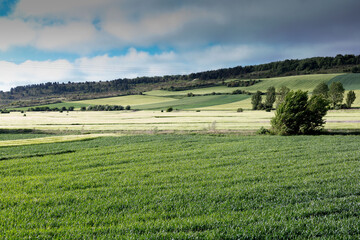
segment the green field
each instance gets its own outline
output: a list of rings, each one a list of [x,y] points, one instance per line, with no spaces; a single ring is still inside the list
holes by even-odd
[[[358,239],[360,235],[359,201],[360,197],[359,150],[360,138],[356,136],[299,136],[295,137],[216,135],[141,135],[135,136],[110,137],[81,141],[0,148],[0,163],[0,239],[202,239],[294,239],[327,238]]]
[[[332,79],[327,83],[330,84],[333,82],[341,82],[346,90],[360,90],[360,74],[358,73],[350,73],[352,74],[348,74],[340,75]]]
[[[166,110],[169,106],[178,109],[193,109],[219,105],[220,104],[224,104],[236,102],[244,100],[249,98],[249,95],[210,95],[208,96],[183,97],[185,98],[160,103],[140,105],[134,107],[137,109],[146,110],[151,110],[162,109]]]

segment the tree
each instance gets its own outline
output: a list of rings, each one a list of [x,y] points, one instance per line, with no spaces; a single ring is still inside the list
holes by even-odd
[[[266,94],[265,107],[266,109],[270,109],[270,111],[273,107],[273,105],[276,99],[276,96],[275,87],[272,86],[268,88]]]
[[[355,101],[356,97],[355,92],[351,90],[351,91],[348,92],[346,99],[346,104],[347,108],[351,108],[352,103]]]
[[[332,105],[334,109],[337,105],[342,103],[344,95],[344,92],[345,90],[342,84],[343,83],[337,82],[332,82],[329,88],[329,98],[332,104]]]
[[[252,105],[252,109],[255,110],[260,110],[262,107],[262,93],[261,91],[257,91],[254,95],[252,95],[251,101]]]
[[[281,87],[278,94],[277,101],[277,107],[282,103],[283,103],[284,100],[287,94],[289,93],[290,89],[285,86],[281,86]]]
[[[275,116],[271,121],[272,128],[272,132],[276,134],[283,135],[288,135],[307,134],[316,132],[321,130],[325,122],[323,118],[327,113],[329,101],[321,95],[315,95],[308,101],[308,93],[303,91],[299,90],[295,92],[291,90],[286,96],[283,103],[279,105],[276,111]]]
[[[315,87],[313,91],[313,95],[323,95],[326,99],[328,96],[329,88],[327,84],[324,82],[319,83],[316,87]]]

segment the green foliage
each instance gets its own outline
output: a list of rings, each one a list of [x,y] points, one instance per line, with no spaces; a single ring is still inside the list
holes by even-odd
[[[259,135],[267,135],[271,133],[270,130],[267,129],[263,127],[260,128],[260,129],[256,131],[256,134]]]
[[[252,95],[251,99],[252,109],[254,110],[258,110],[262,109],[262,93],[261,91],[257,91],[256,93]]]
[[[273,86],[268,88],[266,94],[265,107],[266,109],[270,109],[270,111],[273,107],[273,105],[276,100],[276,96],[275,87],[274,88]]]
[[[346,102],[346,104],[347,108],[351,108],[352,103],[355,101],[356,97],[355,92],[351,90],[347,93]]]
[[[238,107],[237,112],[243,112],[243,108],[239,108]]]
[[[330,84],[329,91],[328,95],[334,109],[337,105],[338,105],[342,103],[344,95],[344,92],[345,90],[341,82],[333,82]]]
[[[172,112],[173,111],[173,107],[168,107],[170,108],[167,108],[166,112]]]
[[[327,112],[327,107],[329,103],[323,96],[319,95],[314,95],[308,102],[308,97],[307,93],[300,90],[295,92],[291,91],[287,94],[283,103],[279,105],[276,111],[275,116],[271,121],[272,130],[275,134],[284,135],[311,134],[320,131],[325,123],[323,119]]]
[[[290,91],[290,89],[289,88],[285,86],[281,86],[279,90],[279,91],[277,99],[277,106],[278,106],[282,103],[283,103],[284,100],[286,96]]]
[[[358,214],[360,210],[359,181],[358,169],[360,156],[359,148],[360,140],[358,136],[298,136],[294,137],[215,135],[160,135],[109,137],[77,142],[1,148],[0,157],[13,157],[0,162],[0,196],[1,202],[0,239],[316,239],[358,239],[360,235]]]
[[[329,88],[327,84],[324,82],[322,82],[318,84],[313,91],[313,95],[323,95],[326,99],[328,96]]]

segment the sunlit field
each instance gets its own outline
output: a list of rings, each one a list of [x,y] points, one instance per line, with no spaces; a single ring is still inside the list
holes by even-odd
[[[16,112],[0,115],[1,128],[6,129],[23,129],[73,131],[74,130],[83,132],[100,131],[194,131],[222,130],[226,131],[253,131],[263,127],[270,127],[270,119],[274,116],[274,112],[256,111],[246,111],[242,112],[230,111],[176,111],[172,112],[150,111],[130,111],[108,112],[87,112],[76,111],[72,112],[27,112],[25,117],[23,114]],[[360,110],[340,110],[336,111],[329,111],[326,117],[326,129],[360,129]]]
[[[0,239],[298,239],[338,239],[360,239],[360,219],[358,215],[360,209],[359,136],[247,136],[215,134],[200,135],[194,134],[169,134],[165,135],[144,135],[113,137],[104,137],[79,141],[5,147],[0,147],[0,230]]]

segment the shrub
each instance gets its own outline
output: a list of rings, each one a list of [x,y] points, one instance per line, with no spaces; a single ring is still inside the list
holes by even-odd
[[[238,112],[243,112],[243,109],[242,108],[238,108],[237,111]]]
[[[286,96],[283,103],[279,105],[278,109],[276,110],[275,117],[271,120],[272,132],[276,134],[283,135],[287,135],[306,134],[315,133],[322,130],[324,122],[323,118],[326,114],[328,109],[329,101],[321,95],[313,95],[308,102],[308,97],[307,92],[299,90],[295,92],[291,90]]]
[[[168,112],[172,112],[174,110],[172,109],[174,108],[170,107],[165,111]]]
[[[125,108],[125,110],[130,110],[131,109],[130,105],[127,105]]]
[[[267,129],[263,127],[260,128],[260,129],[256,131],[256,134],[261,135],[265,135],[270,134],[270,131]]]

